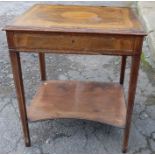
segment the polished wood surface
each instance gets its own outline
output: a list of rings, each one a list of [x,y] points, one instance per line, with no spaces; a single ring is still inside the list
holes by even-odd
[[[106,7],[100,7],[78,6],[69,6],[55,5],[37,4],[30,9],[25,13],[16,19],[16,20],[6,27],[6,30],[26,30],[41,31],[72,32],[76,32],[93,33],[91,32],[100,33],[106,33],[127,34],[127,33],[136,35],[145,35],[145,33],[141,24],[136,16],[130,8],[126,8]]]
[[[92,82],[70,81],[46,81],[39,89],[33,99],[31,104],[28,108],[28,118],[33,121],[56,118],[75,118],[91,120],[95,121],[109,124],[121,127],[124,127],[125,123],[126,113],[126,108],[123,89],[121,85],[117,84],[112,84],[97,82]]]

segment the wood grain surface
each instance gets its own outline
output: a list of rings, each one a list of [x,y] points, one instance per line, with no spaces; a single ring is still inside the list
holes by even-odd
[[[14,48],[22,52],[23,51],[32,51],[36,52],[40,51],[41,52],[43,51],[55,53],[60,53],[62,52],[72,54],[70,53],[89,54],[115,54],[117,55],[121,53],[124,55],[131,55],[136,53],[133,48],[136,37],[132,36],[128,36],[100,35],[94,35],[80,34],[60,33],[38,33],[20,32],[16,32],[13,39],[14,43]]]
[[[31,9],[19,17],[13,22],[4,29],[9,30],[22,30],[45,31],[56,31],[65,32],[63,31],[70,32],[86,32],[90,33],[94,32],[99,33],[109,33],[128,34],[126,33],[132,34],[145,35],[145,33],[142,26],[140,22],[136,16],[130,8],[126,8],[106,7],[101,7],[79,6],[67,6],[55,5],[37,4],[39,5],[34,5]]]
[[[125,123],[126,113],[126,108],[123,89],[121,85],[117,84],[104,83],[98,82],[93,82],[71,81],[46,81],[39,89],[33,99],[31,104],[28,108],[28,118],[32,121],[57,118],[76,118],[96,121],[113,125],[121,127],[124,127]]]

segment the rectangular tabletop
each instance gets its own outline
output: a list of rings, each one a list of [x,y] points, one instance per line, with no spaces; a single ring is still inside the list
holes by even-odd
[[[70,6],[52,5],[42,4],[39,4],[35,5],[9,25],[6,28],[6,30],[22,30],[45,31],[54,31],[69,32],[73,32],[104,33],[126,34],[143,35],[145,35],[145,33],[141,25],[141,24],[136,16],[130,8],[105,7],[77,6]]]

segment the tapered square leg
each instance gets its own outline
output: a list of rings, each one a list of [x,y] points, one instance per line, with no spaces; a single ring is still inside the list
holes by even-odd
[[[127,56],[122,56],[121,65],[120,79],[120,84],[122,84],[123,86],[124,82],[125,74],[126,62]]]
[[[12,68],[14,80],[18,102],[19,110],[22,126],[24,137],[25,142],[25,146],[29,146],[31,145],[29,133],[29,130],[27,118],[26,107],[25,102],[24,89],[22,77],[22,72],[21,68],[20,57],[19,53],[14,51],[10,51],[10,57]]]
[[[44,53],[39,53],[39,60],[40,70],[41,80],[44,81],[46,80],[46,68],[45,55]]]
[[[129,135],[131,123],[133,109],[135,96],[137,83],[138,74],[140,62],[140,55],[136,55],[138,56],[133,56],[132,59],[131,69],[130,76],[129,86],[128,95],[127,109],[126,124],[124,131],[123,149],[123,153],[127,153],[126,152],[128,148]]]

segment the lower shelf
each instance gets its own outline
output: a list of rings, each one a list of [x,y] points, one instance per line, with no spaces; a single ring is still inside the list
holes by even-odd
[[[32,101],[31,106],[27,107],[28,119],[31,121],[35,121],[48,119],[61,118],[73,118],[90,120],[108,124],[120,127],[124,127],[125,123],[126,115],[126,108],[124,94],[122,86],[119,84],[106,83],[94,82],[70,81],[45,81],[38,90]]]

